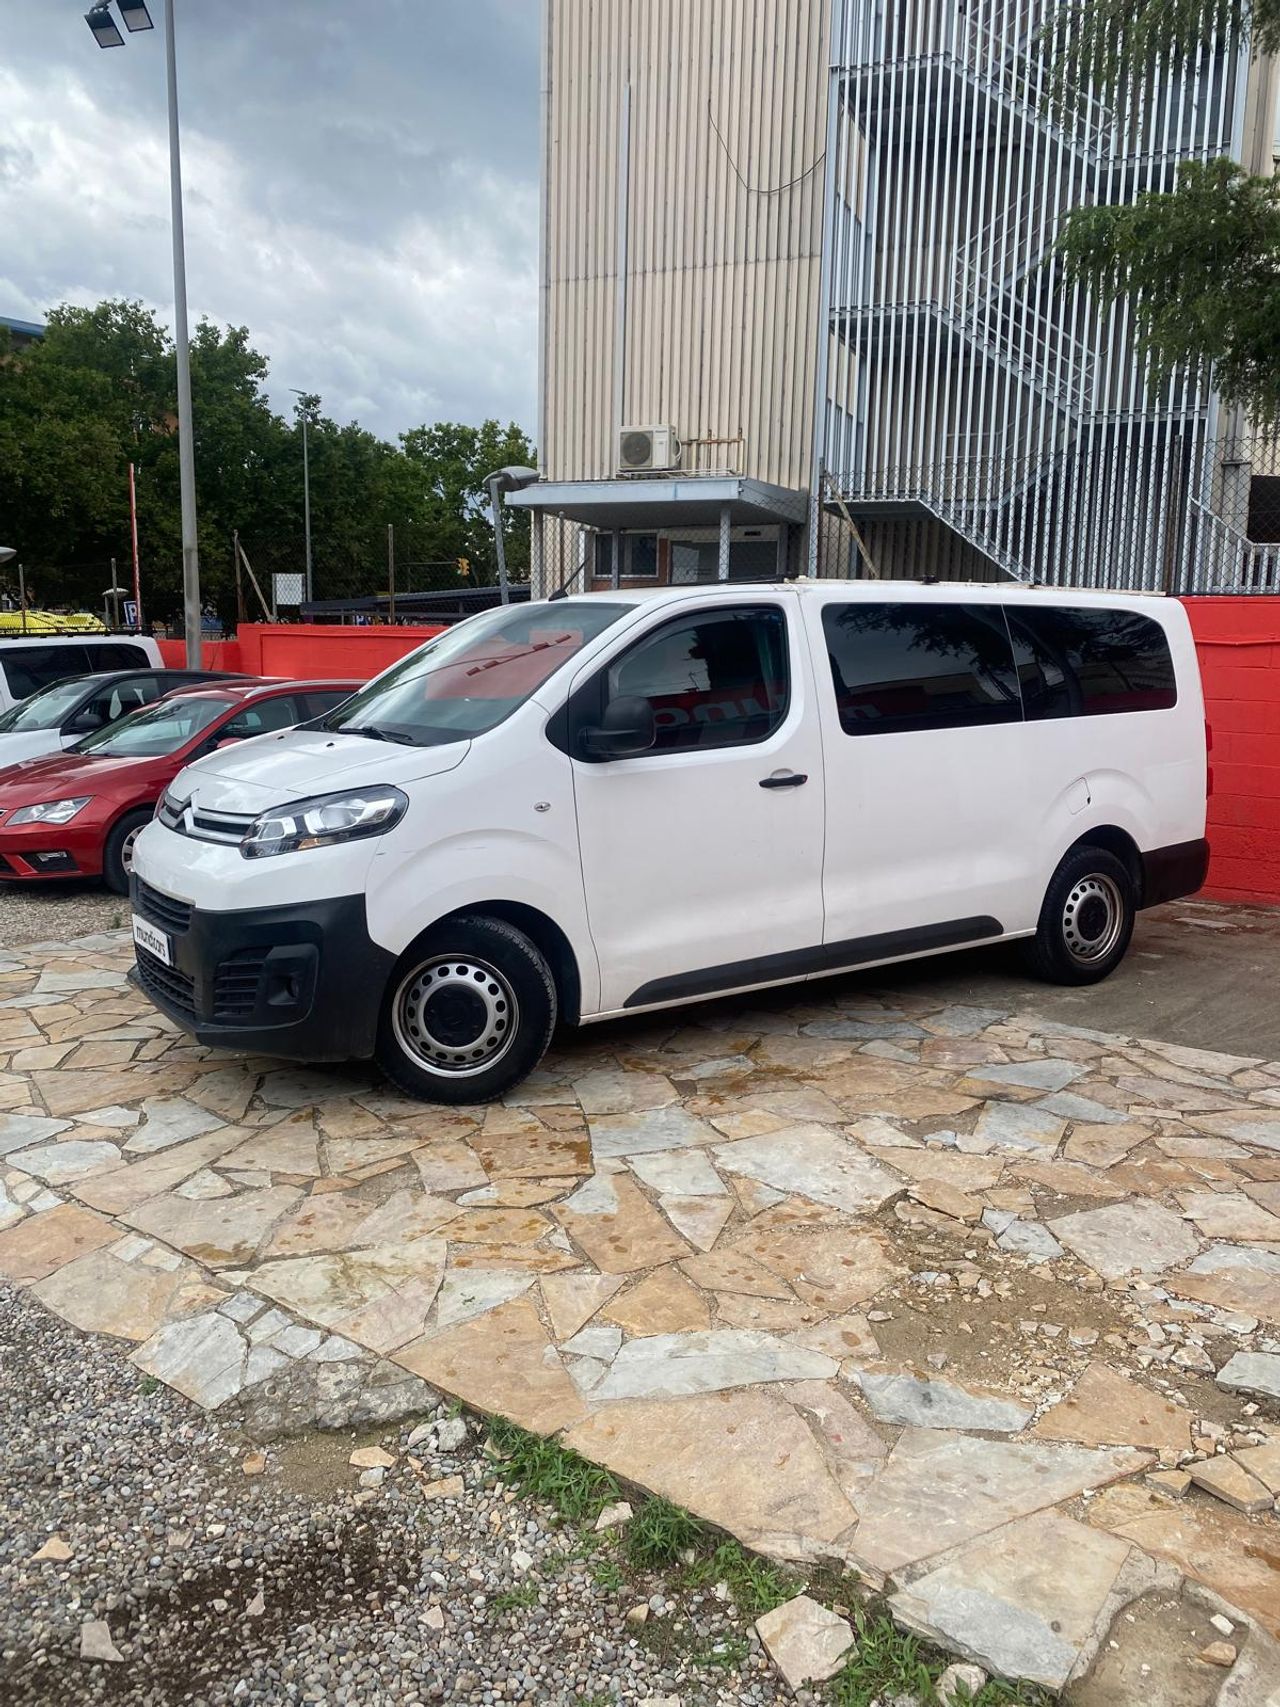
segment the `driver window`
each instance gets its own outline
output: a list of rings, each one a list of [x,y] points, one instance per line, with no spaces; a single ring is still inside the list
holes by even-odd
[[[703,750],[754,743],[768,738],[785,718],[790,693],[785,619],[779,607],[763,607],[704,614],[672,623],[636,646],[608,669],[608,700],[634,695],[648,700],[654,713],[658,736],[652,751]]]
[[[260,734],[289,728],[299,721],[300,712],[294,696],[281,696],[250,705],[217,732],[218,741],[249,738]]]

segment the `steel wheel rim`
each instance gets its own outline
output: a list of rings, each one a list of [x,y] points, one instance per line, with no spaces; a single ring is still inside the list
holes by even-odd
[[[436,956],[412,968],[395,991],[391,1012],[393,1031],[400,1048],[416,1064],[430,1072],[462,1078],[478,1075],[498,1063],[514,1045],[519,1023],[518,1004],[508,979],[490,964],[474,956]]]
[[[131,875],[133,864],[133,852],[136,841],[144,826],[138,826],[129,832],[124,839],[121,850],[121,859],[122,867],[126,875]]]
[[[1125,903],[1119,887],[1112,878],[1094,872],[1079,879],[1073,886],[1063,907],[1062,924],[1064,944],[1072,958],[1080,964],[1095,964],[1109,956],[1120,941],[1125,925]]]

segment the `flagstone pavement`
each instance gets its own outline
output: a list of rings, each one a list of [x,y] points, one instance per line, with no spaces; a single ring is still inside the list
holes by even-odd
[[[425,1405],[428,1386],[550,1435],[769,1553],[801,1561],[837,1560],[883,1589],[901,1621],[994,1670],[1059,1687],[1083,1673],[1139,1598],[1189,1583],[1232,1620],[1239,1657],[1216,1698],[1235,1707],[1280,1701],[1280,1213],[1280,1063],[1086,1030],[1023,1012],[939,1004],[921,981],[897,997],[841,982],[579,1033],[500,1106],[446,1111],[407,1101],[366,1068],[308,1069],[197,1048],[126,984],[129,942],[118,933],[0,955],[0,1273],[79,1328],[116,1337],[137,1366],[262,1439],[295,1429],[384,1421]]]

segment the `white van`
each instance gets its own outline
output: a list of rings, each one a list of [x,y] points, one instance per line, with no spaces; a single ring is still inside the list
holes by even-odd
[[[1024,938],[1036,973],[1072,985],[1105,978],[1126,952],[1138,909],[1196,891],[1206,876],[1206,729],[1196,657],[1186,613],[1176,600],[990,586],[815,582],[616,592],[495,609],[441,634],[312,724],[208,756],[179,775],[135,845],[133,898],[140,982],[158,1006],[204,1043],[308,1060],[373,1057],[409,1093],[441,1102],[478,1102],[500,1095],[534,1068],[559,1018],[582,1023],[1004,939]]]
[[[71,677],[103,672],[164,667],[157,641],[147,636],[86,635],[17,635],[0,637],[0,713],[46,687]]]

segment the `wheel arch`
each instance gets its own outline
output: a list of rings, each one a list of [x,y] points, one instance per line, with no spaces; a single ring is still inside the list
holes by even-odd
[[[1129,832],[1114,824],[1102,824],[1081,834],[1064,853],[1064,858],[1081,849],[1089,847],[1101,848],[1120,860],[1129,872],[1134,884],[1137,906],[1141,907],[1144,885],[1144,864],[1141,852],[1135,840]]]
[[[478,901],[454,908],[428,925],[405,953],[409,954],[451,920],[474,916],[486,916],[500,919],[522,932],[533,942],[547,962],[555,982],[558,1007],[561,1018],[572,1025],[580,1022],[582,1001],[581,978],[576,955],[566,934],[554,920],[533,906],[508,900],[495,899]]]

